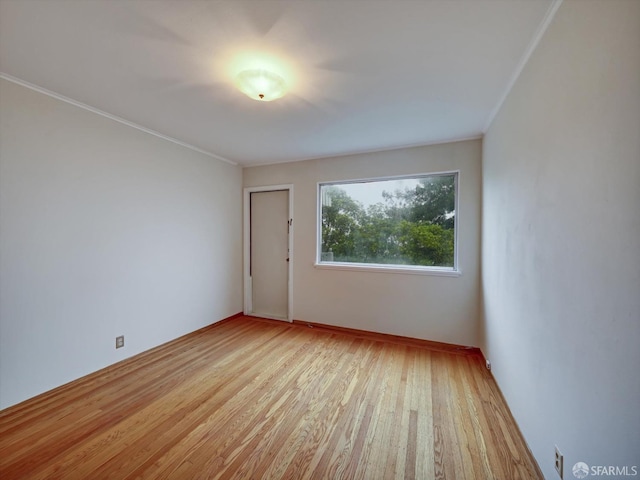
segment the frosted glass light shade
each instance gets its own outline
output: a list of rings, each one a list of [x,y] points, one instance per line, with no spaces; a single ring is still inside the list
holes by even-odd
[[[260,101],[271,101],[281,97],[286,93],[286,85],[284,79],[278,75],[265,70],[245,70],[236,76],[236,85],[241,91],[251,98]]]

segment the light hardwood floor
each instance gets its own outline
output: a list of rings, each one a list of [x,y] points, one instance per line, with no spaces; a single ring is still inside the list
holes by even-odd
[[[464,350],[443,351],[418,345],[376,340],[374,335],[361,337],[304,326],[240,317],[194,333],[0,412],[0,479],[132,479],[137,478],[212,479],[246,478],[251,479],[519,479],[542,478],[489,372],[477,352]]]

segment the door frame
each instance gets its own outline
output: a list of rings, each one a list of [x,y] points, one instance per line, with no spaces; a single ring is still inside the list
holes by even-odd
[[[288,191],[288,198],[289,202],[288,209],[289,224],[288,237],[288,249],[289,253],[287,290],[288,294],[287,305],[287,322],[293,322],[293,262],[294,258],[293,251],[293,184],[282,184],[280,185],[275,185],[251,187],[244,187],[243,206],[244,207],[243,218],[244,225],[243,232],[243,264],[244,298],[243,307],[245,315],[254,315],[252,301],[252,280],[250,267],[251,261],[251,204],[250,199],[251,193],[275,191]]]

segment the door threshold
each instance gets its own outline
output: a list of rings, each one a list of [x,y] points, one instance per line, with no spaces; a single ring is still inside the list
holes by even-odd
[[[249,316],[266,319],[284,321],[290,323],[292,323],[292,319],[291,321],[288,317],[279,316],[275,315],[264,314],[253,312],[252,313],[248,313],[245,315]]]

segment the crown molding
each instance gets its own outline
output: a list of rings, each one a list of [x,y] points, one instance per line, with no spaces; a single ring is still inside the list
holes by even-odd
[[[487,132],[515,84],[542,38],[548,27],[553,19],[563,0],[554,0],[548,9],[543,19],[533,37],[524,54],[517,65],[503,93],[489,115],[483,129],[483,135]]]
[[[0,78],[56,99],[107,118],[114,121],[181,146],[205,155],[220,161],[236,166],[239,164],[237,163],[208,151],[145,127],[133,122],[78,101],[23,80],[8,74],[0,72]]]
[[[381,153],[414,148],[453,143],[476,140],[481,140],[484,134],[479,134],[465,137],[458,137],[447,139],[403,145],[374,149],[350,151],[340,153],[292,159],[272,162],[243,165],[243,168],[251,168],[307,161],[353,156],[367,154]]]

